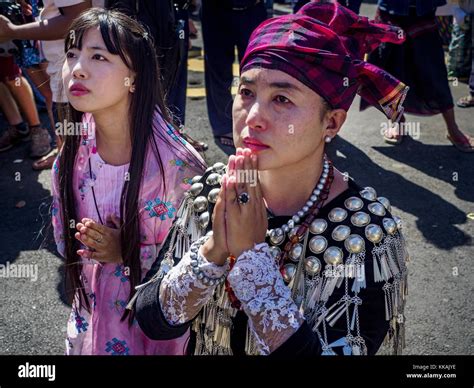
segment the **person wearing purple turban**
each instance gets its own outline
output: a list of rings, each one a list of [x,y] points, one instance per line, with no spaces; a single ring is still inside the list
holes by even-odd
[[[399,219],[391,214],[390,202],[370,187],[362,188],[335,168],[325,153],[325,148],[344,123],[349,108],[357,92],[396,122],[403,112],[402,103],[408,88],[384,71],[362,60],[363,53],[386,41],[400,42],[397,28],[374,23],[337,4],[309,3],[297,13],[267,20],[254,31],[241,64],[240,84],[233,106],[233,136],[238,152],[229,158],[228,165],[216,163],[202,176],[195,177],[159,257],[129,307],[135,305],[137,321],[147,336],[154,339],[172,339],[191,329],[190,354],[364,355],[377,353],[385,340],[398,355],[404,344],[404,309],[407,286],[407,253]]]

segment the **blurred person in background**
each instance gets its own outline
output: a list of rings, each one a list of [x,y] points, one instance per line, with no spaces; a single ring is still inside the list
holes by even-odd
[[[419,0],[378,0],[377,20],[400,27],[404,30],[405,40],[401,45],[386,43],[370,54],[369,61],[389,72],[410,87],[405,102],[405,112],[414,114],[431,116],[437,114],[442,114],[447,128],[447,139],[459,150],[463,152],[474,152],[474,138],[461,130],[456,124],[453,99],[449,85],[441,38],[439,32],[435,14],[437,6],[446,5],[446,0],[423,1]],[[401,143],[405,134],[402,125],[390,125],[384,135],[385,142],[396,145]],[[361,110],[367,108],[369,104],[361,99]],[[406,118],[402,118],[402,124]]]
[[[63,110],[68,102],[62,84],[61,70],[64,60],[64,38],[67,34],[72,21],[83,11],[93,6],[102,7],[105,0],[43,0],[44,6],[39,15],[39,20],[34,21],[22,24],[16,24],[3,15],[0,15],[0,41],[11,40],[37,40],[41,41],[41,51],[48,63],[46,71],[50,78],[49,82],[52,93],[52,107],[54,123],[62,123],[65,117]],[[42,161],[37,167],[43,169],[51,168],[57,152],[55,152]],[[61,147],[60,136],[55,140],[58,142],[57,147]]]
[[[30,84],[23,76],[20,68],[17,64],[13,55],[18,53],[17,46],[11,42],[0,44],[0,61],[0,81],[2,85],[0,96],[2,108],[9,125],[5,132],[0,136],[0,151],[5,151],[22,141],[32,139],[30,153],[30,157],[34,158],[38,158],[49,153],[51,149],[50,143],[51,138],[47,130],[42,127]],[[25,123],[19,111],[20,110],[26,121]]]
[[[459,99],[456,103],[458,107],[465,108],[474,106],[474,58],[472,50],[472,46],[474,41],[474,0],[459,0],[459,6],[463,13],[460,19],[460,26],[465,32],[467,36],[466,56],[469,58],[470,56],[470,67],[469,86],[470,94]]]
[[[233,71],[233,65],[235,61],[235,50],[237,46],[238,59],[240,63],[246,50],[249,38],[254,29],[267,18],[266,3],[262,0],[202,0],[201,15],[204,52],[206,101],[210,124],[217,146],[229,155],[235,153],[235,149],[232,134],[232,95],[231,90],[234,78]]]

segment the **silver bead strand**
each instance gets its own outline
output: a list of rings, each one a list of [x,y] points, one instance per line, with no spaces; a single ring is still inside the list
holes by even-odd
[[[277,232],[278,233],[282,232],[287,233],[307,215],[310,209],[318,200],[322,190],[325,186],[327,179],[329,175],[329,163],[326,156],[324,158],[323,170],[318,183],[316,187],[313,191],[310,197],[301,210],[300,210],[293,215],[287,223],[283,225],[279,228],[273,229],[267,231],[267,236],[269,236],[273,233]]]

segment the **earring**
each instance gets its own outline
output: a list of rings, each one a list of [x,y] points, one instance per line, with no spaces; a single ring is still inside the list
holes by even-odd
[[[133,93],[135,92],[135,87],[133,84],[130,88],[130,92]]]
[[[330,143],[332,141],[332,137],[328,136],[325,137],[325,142],[328,143]]]

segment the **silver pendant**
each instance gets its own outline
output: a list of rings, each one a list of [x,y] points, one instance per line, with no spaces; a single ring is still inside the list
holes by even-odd
[[[391,210],[391,205],[389,200],[385,197],[378,197],[377,200],[379,202],[384,206],[386,210],[390,212]]]
[[[342,347],[348,344],[347,339],[346,337],[343,337],[339,339],[328,345],[328,346],[332,348],[337,347]]]
[[[300,257],[302,256],[303,250],[303,245],[299,243],[295,244],[295,246],[294,244],[289,253],[289,256],[291,260],[296,262],[299,261]]]
[[[360,356],[361,354],[360,347],[358,345],[354,345],[352,348],[352,354],[355,356]]]
[[[209,223],[209,218],[210,220],[209,213],[210,212],[206,212],[208,211],[204,212],[199,216],[199,220],[198,220],[200,228],[202,229],[206,229]]]
[[[383,217],[386,213],[386,209],[385,208],[381,203],[377,202],[374,202],[368,205],[368,207],[369,211],[373,214]]]
[[[382,239],[383,237],[383,232],[381,227],[375,224],[369,224],[365,229],[365,235],[367,239],[371,242],[375,244],[379,243]]]
[[[387,256],[385,253],[380,256],[380,263],[381,275],[384,281],[385,279],[386,283],[392,276],[387,260]]]
[[[338,355],[330,348],[328,348],[324,350],[323,351],[321,354],[323,356],[334,356]]]
[[[272,230],[269,237],[270,238],[270,242],[274,245],[278,245],[282,243],[285,237],[285,235],[281,228],[275,228],[277,229]]]
[[[388,234],[393,234],[395,233],[397,229],[397,225],[395,221],[391,218],[384,218],[383,221],[383,225]]]
[[[204,186],[202,183],[198,182],[193,184],[192,185],[189,190],[191,194],[195,197],[199,195],[201,192]]]
[[[310,257],[305,258],[304,262],[305,266],[305,270],[308,275],[313,276],[314,276],[320,273],[321,269],[321,263],[319,259],[317,257],[313,256],[308,256]]]
[[[333,222],[342,222],[347,216],[347,211],[344,209],[338,207],[331,210],[328,215],[329,220]]]
[[[343,347],[343,353],[345,356],[349,356],[352,355],[352,347],[349,345],[347,345]]]
[[[328,225],[326,220],[319,218],[314,220],[313,220],[311,224],[309,229],[312,234],[320,234],[324,232],[326,230],[327,226]]]
[[[351,216],[351,222],[354,226],[361,227],[368,225],[370,222],[370,217],[367,213],[359,211]]]
[[[350,227],[345,225],[339,225],[333,230],[331,235],[334,240],[337,241],[343,241],[350,235],[351,231]]]
[[[297,265],[289,263],[291,264],[285,264],[281,270],[281,273],[283,278],[286,283],[289,283],[293,278],[296,272],[296,266]]]
[[[356,211],[360,210],[363,206],[363,202],[360,198],[356,197],[351,197],[347,199],[346,199],[344,203],[345,207],[349,210],[352,211]]]
[[[365,187],[360,193],[360,194],[363,198],[371,201],[375,201],[377,197],[377,194],[375,190],[371,187]]]
[[[202,177],[201,175],[196,175],[198,176],[194,176],[191,181],[191,184],[195,184],[195,183],[199,182]]]
[[[334,325],[337,321],[346,311],[348,307],[346,303],[342,303],[344,304],[338,305],[339,306],[324,319],[328,322],[329,326],[333,327]]]
[[[198,212],[202,212],[207,209],[208,203],[207,199],[203,196],[198,196],[200,197],[195,198],[193,202],[193,206],[195,211]]]
[[[341,249],[337,247],[333,246],[330,247],[325,250],[324,255],[324,259],[327,264],[335,266],[341,264],[343,260],[343,253]]]
[[[322,236],[313,236],[309,242],[309,248],[313,253],[318,254],[322,253],[327,247],[328,243],[326,238]]]
[[[383,281],[382,275],[381,275],[379,267],[378,262],[377,256],[373,254],[373,266],[374,282],[379,282]]]
[[[220,162],[216,162],[212,167],[213,171],[220,174],[224,173],[226,166],[224,163]]]
[[[221,176],[219,174],[215,173],[211,173],[206,179],[206,184],[213,186],[219,184],[221,180]]]
[[[365,249],[365,240],[360,236],[356,234],[352,234],[345,240],[344,245],[345,247],[350,253],[357,254],[361,252]]]
[[[213,188],[209,193],[207,198],[210,203],[216,203],[220,190],[219,188]]]
[[[365,264],[363,261],[361,264],[356,266],[356,274],[353,284],[352,288],[352,292],[359,293],[361,289],[365,289],[366,287],[365,268]]]
[[[402,222],[401,218],[397,216],[393,216],[394,221],[396,222],[397,228],[398,230],[402,230]]]
[[[330,276],[325,278],[325,283],[323,287],[323,289],[321,293],[320,301],[324,301],[326,302],[333,293],[335,289],[339,279],[337,276],[329,275]]]

